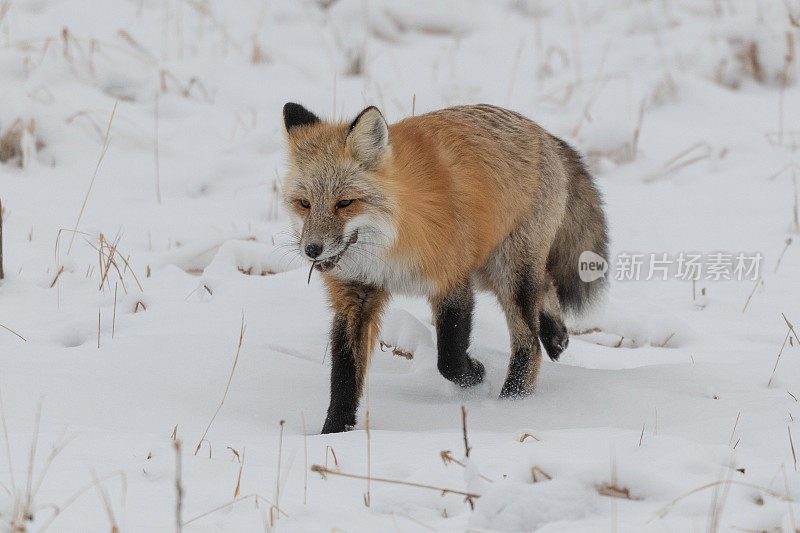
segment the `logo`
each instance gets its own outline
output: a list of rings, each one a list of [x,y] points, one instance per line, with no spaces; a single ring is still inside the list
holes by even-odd
[[[601,256],[591,251],[584,251],[579,255],[578,264],[579,276],[582,281],[588,283],[604,277],[609,268],[607,261]]]

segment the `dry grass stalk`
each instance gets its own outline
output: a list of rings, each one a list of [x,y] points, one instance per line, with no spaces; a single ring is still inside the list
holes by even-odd
[[[408,360],[412,360],[414,356],[412,353],[404,351],[396,347],[382,341],[379,341],[381,351],[385,352],[386,351],[391,351],[392,354],[397,356],[402,357]]]
[[[733,439],[735,435],[736,428],[737,428],[741,413],[741,411],[739,411],[737,415],[729,441],[729,446],[733,443]]]
[[[134,308],[134,313],[138,312],[139,308],[141,307],[143,311],[146,311],[147,309],[146,305],[141,301],[137,301]]]
[[[243,448],[241,457],[240,462],[239,472],[238,473],[236,487],[235,486],[234,500],[238,497],[240,490],[241,479],[243,471],[245,456],[245,450],[247,449]],[[236,455],[238,459],[238,452]]]
[[[727,500],[731,485],[728,483],[721,485],[722,489],[721,497],[719,491],[720,485],[714,488],[707,527],[706,530],[710,533],[717,533],[719,530],[719,524],[724,506]],[[731,463],[727,469],[726,481],[730,481],[734,471]]]
[[[661,169],[643,179],[643,183],[652,183],[662,178],[700,161],[711,158],[713,151],[710,145],[706,141],[701,141],[680,152],[671,159],[663,164]]]
[[[415,115],[416,94],[417,93],[414,93],[412,97],[412,109],[411,116],[414,117]]]
[[[468,443],[467,429],[466,424],[466,418],[467,414],[464,404],[461,407],[462,418],[461,416],[462,422],[462,426],[463,438],[465,450],[465,457],[469,459],[471,448]]]
[[[111,533],[119,533],[119,527],[108,495],[101,483],[94,469],[91,469],[90,471],[94,483],[94,487],[96,490],[105,510],[111,525]]]
[[[255,65],[256,64],[264,64],[269,62],[269,57],[263,50],[259,43],[255,34],[252,37],[251,63]]]
[[[27,339],[23,336],[17,332],[6,326],[1,323],[0,324],[0,328],[1,328],[15,335],[23,341],[27,342]]]
[[[27,123],[21,118],[17,118],[0,139],[0,162],[5,162],[15,160],[17,164],[20,168],[28,168],[31,158],[37,150],[41,149],[45,145],[42,141],[37,139],[35,133],[35,121],[31,118]]]
[[[283,510],[279,508],[268,499],[256,493],[252,493],[247,495],[242,496],[192,518],[182,523],[182,526],[186,526],[192,523],[216,512],[231,506],[244,500],[253,499],[256,504],[260,501],[267,503],[271,508],[285,517],[289,517]]]
[[[2,22],[7,13],[11,6],[11,0],[4,0],[0,6],[0,22]]]
[[[548,474],[544,471],[538,466],[535,465],[531,467],[531,475],[533,483],[537,483],[541,480],[538,479],[537,473],[543,477],[548,480],[552,480],[552,476]]]
[[[673,338],[676,333],[677,332],[673,332],[658,346],[661,347],[666,347],[666,346],[671,339]]]
[[[791,502],[787,502],[790,520],[791,532],[797,532],[798,530],[795,523],[794,511],[793,506]],[[790,490],[788,480],[786,473],[785,467],[782,463],[781,467],[781,471],[784,482],[784,485],[786,493],[786,497],[789,498]]]
[[[367,370],[366,375],[366,382],[365,387],[366,391],[365,406],[365,422],[366,444],[367,449],[366,458],[366,470],[367,474],[366,489],[366,493],[363,495],[365,507],[370,507],[371,501],[371,485],[370,481],[371,477],[371,445],[370,422],[370,408],[369,410],[370,386],[369,373]]]
[[[54,513],[38,532],[43,533],[55,520],[62,513],[84,494],[94,487],[98,483],[103,483],[103,482],[113,478],[119,476],[124,489],[127,485],[127,479],[125,473],[121,471],[117,471],[97,478],[77,491],[61,505],[53,505]]]
[[[148,50],[131,36],[128,32],[123,29],[118,29],[117,35],[130,46],[135,50],[142,55],[145,61],[156,65],[158,62],[157,58]]]
[[[754,489],[780,500],[792,503],[799,503],[786,495],[782,494],[769,488],[742,481],[728,479],[730,480],[720,480],[708,483],[687,492],[675,498],[657,510],[654,514],[648,521],[648,523],[657,518],[662,518],[680,501],[690,496],[708,489],[727,484],[741,486]]]
[[[182,481],[182,466],[181,441],[176,439],[177,440],[173,440],[173,447],[175,451],[175,478],[176,500],[175,508],[176,530],[179,533],[182,531],[183,524],[182,517],[183,497],[184,491]],[[237,492],[238,490],[238,483],[237,485]]]
[[[619,487],[615,485],[611,484],[604,484],[596,487],[598,493],[604,496],[621,499],[626,499],[630,500],[633,499],[630,494],[630,490],[625,487]]]
[[[14,474],[10,449],[10,442],[8,434],[7,423],[1,391],[0,394],[0,414],[2,418],[2,422],[4,438],[5,448],[11,484],[11,491],[16,495],[16,486]]]
[[[525,442],[526,438],[531,438],[535,440],[535,441],[539,441],[541,440],[534,435],[526,432],[520,437],[519,442]]]
[[[800,28],[800,10],[798,13],[794,13],[792,7],[787,0],[784,0],[784,5],[786,9],[788,18],[791,25],[797,28]]]
[[[770,378],[768,382],[768,387],[771,386],[775,376],[777,367],[786,344],[790,337],[791,333],[788,329],[778,355]]]
[[[244,317],[244,312],[242,312],[241,326],[237,349],[232,369],[227,382],[222,399],[214,413],[196,447],[194,454],[196,456],[199,451],[203,441],[206,440],[206,436],[223,405],[226,398],[238,361],[244,334],[246,327]]]
[[[786,252],[793,241],[792,238],[786,238],[785,245],[777,260],[775,265],[774,272],[776,273]],[[797,198],[795,201],[795,217],[797,217]]]
[[[794,467],[794,471],[796,472],[798,471],[797,464],[797,457],[793,443],[793,441],[791,431],[791,427],[787,426],[790,445],[793,459]]]
[[[466,469],[466,463],[463,462],[455,458],[452,454],[453,452],[449,450],[444,450],[440,452],[440,456],[442,460],[445,465],[452,463],[456,464]],[[488,482],[493,482],[492,479],[482,474],[478,473],[478,476]]]
[[[98,320],[97,341],[97,347],[99,350],[100,346],[101,328],[101,311],[99,307],[98,310]]]
[[[339,465],[338,460],[334,450],[330,445],[326,445],[325,458],[325,467],[327,470],[328,466],[328,451],[330,451],[334,461],[334,464],[337,468]]]
[[[448,494],[462,495],[470,505],[474,505],[472,500],[481,496],[478,494],[424,484],[399,480],[372,477],[371,480],[377,482],[400,485],[408,486],[438,491],[443,495]],[[311,471],[318,473],[325,479],[327,475],[332,475],[357,479],[365,480],[366,476],[333,471],[322,465],[311,465]]]
[[[262,270],[258,273],[254,273],[252,266],[245,269],[241,266],[237,266],[237,270],[243,274],[248,275],[255,275],[262,276],[275,275],[277,272],[270,270]]]
[[[118,99],[114,104],[106,130],[100,154],[85,197],[74,226],[67,253],[69,254],[76,234],[78,231],[78,227],[98,172],[101,164],[104,158],[110,143],[110,130],[116,111],[118,103]]]
[[[753,288],[750,293],[743,307],[742,312],[743,313],[745,312],[750,302],[750,301],[759,285],[763,286],[764,284],[762,279],[760,275],[757,280],[755,282]]]
[[[233,39],[230,35],[225,24],[215,17],[210,8],[207,2],[195,0],[184,0],[188,5],[192,7],[195,11],[204,16],[210,21],[213,27],[219,31],[226,43],[230,45],[238,52],[242,52],[242,48],[240,44]]]
[[[285,420],[280,420],[279,425],[280,425],[279,440],[278,456],[276,476],[275,493],[274,497],[275,501],[275,508],[279,507],[280,493],[280,474],[282,458],[282,445],[283,435]],[[273,526],[274,522],[269,525]],[[271,519],[272,517],[272,513],[270,513]],[[279,518],[275,515],[275,519]]]
[[[62,265],[59,269],[53,280],[49,286],[49,288],[53,288],[59,279],[60,275],[64,272],[64,266]]]
[[[796,331],[795,331],[793,326],[788,320],[784,313],[781,313],[782,317],[787,325],[792,334],[793,334],[795,339],[798,343],[800,346],[800,338],[798,338]]]

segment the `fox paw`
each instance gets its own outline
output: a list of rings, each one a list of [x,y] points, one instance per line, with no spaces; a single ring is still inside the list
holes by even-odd
[[[353,430],[355,427],[355,416],[339,416],[329,413],[322,428],[321,434],[339,433]]]
[[[567,348],[569,341],[569,337],[567,329],[565,325],[561,319],[542,312],[540,315],[540,326],[539,337],[550,359],[556,361],[562,352]]]
[[[440,365],[439,370],[443,377],[456,384],[464,388],[471,387],[480,383],[484,380],[485,374],[485,367],[481,362],[473,358],[467,358],[467,364],[462,368],[454,369]]]

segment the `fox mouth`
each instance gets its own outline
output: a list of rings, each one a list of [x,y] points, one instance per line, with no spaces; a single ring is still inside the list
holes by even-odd
[[[326,272],[331,270],[336,266],[343,255],[351,245],[356,243],[358,239],[358,230],[354,230],[350,238],[340,252],[335,255],[323,260],[313,262],[312,267],[313,268],[321,272]]]

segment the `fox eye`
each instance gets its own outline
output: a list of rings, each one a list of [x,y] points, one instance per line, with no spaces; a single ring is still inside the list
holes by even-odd
[[[304,199],[301,199],[297,201],[304,209],[308,209],[312,206],[311,205],[309,201]]]
[[[336,209],[339,209],[344,208],[350,205],[353,201],[354,200],[340,200],[336,205]]]

